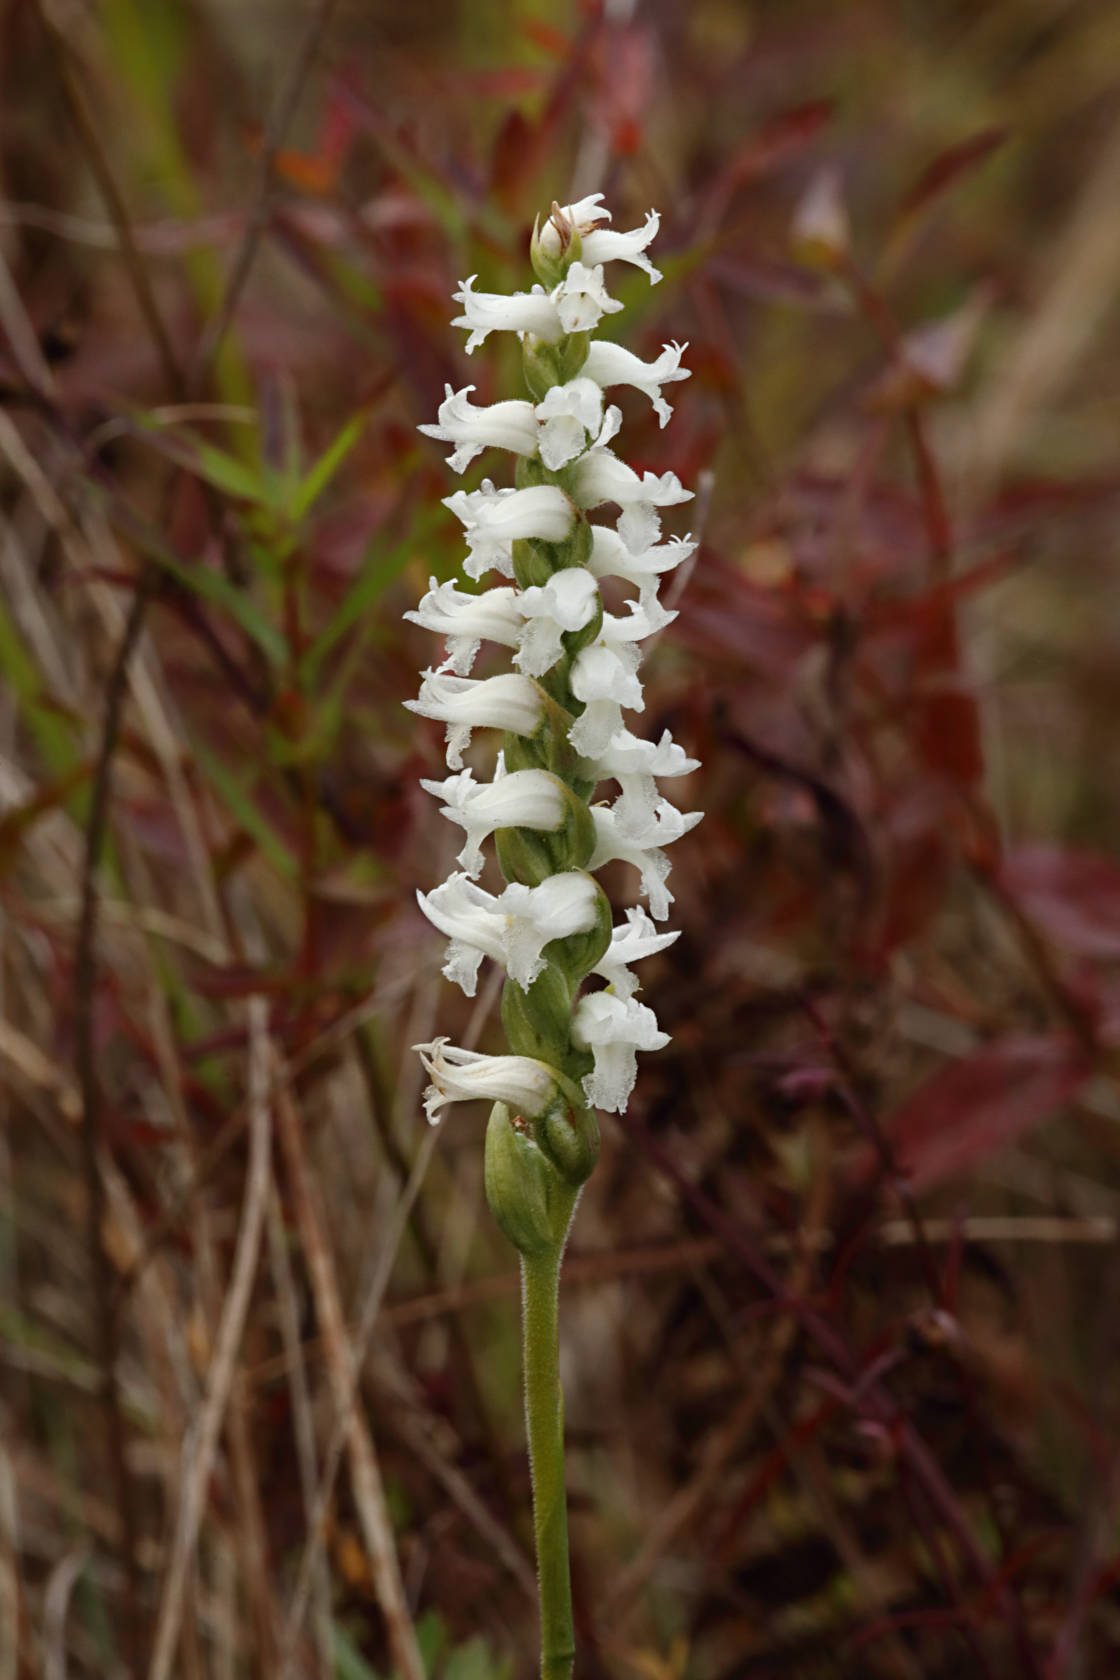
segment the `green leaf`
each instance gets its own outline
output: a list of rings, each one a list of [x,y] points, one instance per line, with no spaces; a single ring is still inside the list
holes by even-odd
[[[291,518],[298,524],[322,494],[339,468],[356,445],[368,420],[368,410],[361,410],[344,426],[332,443],[314,464],[291,498],[288,510]]]
[[[29,728],[35,737],[47,767],[55,777],[64,777],[73,771],[79,759],[70,726],[50,706],[37,663],[25,645],[21,631],[0,599],[0,675],[17,698]]]
[[[449,1657],[443,1669],[442,1680],[511,1680],[512,1671],[509,1662],[496,1659],[488,1642],[481,1637],[475,1637],[456,1649]]]
[[[241,827],[257,844],[262,853],[285,879],[296,880],[299,875],[299,864],[286,842],[266,820],[246,789],[231,770],[201,742],[195,742],[195,756],[221,799]]]
[[[277,501],[275,477],[258,465],[244,460],[210,443],[186,429],[168,430],[140,414],[138,421],[141,434],[150,441],[160,454],[223,493],[257,506],[273,509]]]
[[[381,1676],[367,1664],[351,1639],[337,1623],[331,1623],[331,1645],[334,1680],[382,1680]]]
[[[131,510],[116,502],[110,508],[110,515],[126,536],[151,559],[200,597],[229,614],[263,651],[274,666],[285,665],[288,655],[287,644],[282,634],[247,593],[235,585],[221,572],[209,566],[187,564],[167,548],[159,534]]]
[[[308,687],[314,687],[323,660],[340,639],[367,613],[404,568],[416,551],[444,521],[441,509],[432,511],[420,519],[406,538],[387,552],[371,546],[344,598],[304,655],[300,667],[301,681]]]

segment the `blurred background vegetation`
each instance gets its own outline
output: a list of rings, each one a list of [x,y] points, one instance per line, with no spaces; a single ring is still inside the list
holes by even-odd
[[[624,397],[626,458],[694,485],[701,551],[648,666],[646,732],[666,726],[704,761],[682,803],[708,816],[673,856],[680,942],[642,976],[672,1047],[646,1064],[580,1207],[562,1301],[577,1618],[585,1680],[974,1676],[1096,1680],[1119,1671],[1120,1042],[1120,475],[1120,11],[1107,0],[824,0],[554,1],[4,0],[0,36],[0,1677],[521,1676],[532,1671],[535,1629],[513,1261],[481,1197],[481,1111],[424,1126],[415,1040],[500,1045],[493,983],[471,1005],[441,979],[442,947],[413,898],[446,873],[454,843],[417,778],[441,774],[440,733],[401,710],[433,648],[400,614],[461,562],[442,454],[416,435],[449,381],[516,396],[516,345],[465,358],[449,295],[469,273],[493,290],[527,285],[527,235],[538,209],[602,189],[620,227],[659,207],[661,286],[623,279],[619,336],[642,354],[687,337],[692,374],[666,434]]]

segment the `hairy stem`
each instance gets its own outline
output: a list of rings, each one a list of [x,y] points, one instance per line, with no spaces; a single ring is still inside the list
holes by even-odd
[[[564,1243],[563,1236],[546,1252],[522,1257],[522,1284],[525,1400],[533,1496],[534,1527],[539,1579],[541,1631],[541,1680],[570,1680],[575,1656],[571,1595],[564,1462],[563,1399],[559,1375],[558,1320],[558,1283]],[[576,1194],[573,1190],[567,1218],[574,1209]]]

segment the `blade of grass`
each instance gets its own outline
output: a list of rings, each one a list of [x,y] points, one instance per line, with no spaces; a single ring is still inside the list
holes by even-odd
[[[368,411],[364,409],[354,415],[315,463],[299,485],[289,503],[288,514],[297,523],[303,519],[324,491],[338,470],[357,443],[368,420]]]
[[[256,843],[260,851],[284,879],[295,881],[299,875],[299,865],[295,855],[276,831],[268,823],[243,785],[229,768],[201,742],[195,742],[196,758],[221,800],[240,826]]]
[[[417,550],[444,521],[442,508],[429,512],[416,522],[406,538],[387,552],[375,545],[371,545],[346,595],[304,654],[300,668],[301,681],[307,689],[315,687],[323,660],[345,634],[368,613],[383,593],[397,577]]]
[[[133,511],[117,501],[109,506],[109,518],[149,559],[195,594],[227,613],[257,644],[273,666],[282,666],[287,660],[287,648],[282,634],[247,594],[231,583],[224,574],[212,568],[186,563],[168,549],[158,533]]]

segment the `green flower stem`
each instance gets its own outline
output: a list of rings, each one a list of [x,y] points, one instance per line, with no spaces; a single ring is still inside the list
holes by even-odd
[[[571,1680],[575,1652],[571,1597],[564,1460],[563,1399],[559,1375],[558,1318],[558,1284],[565,1237],[579,1192],[564,1187],[552,1210],[563,1217],[563,1231],[555,1245],[540,1253],[521,1256],[525,1399],[533,1496],[534,1528],[538,1567],[541,1627],[541,1680]]]

